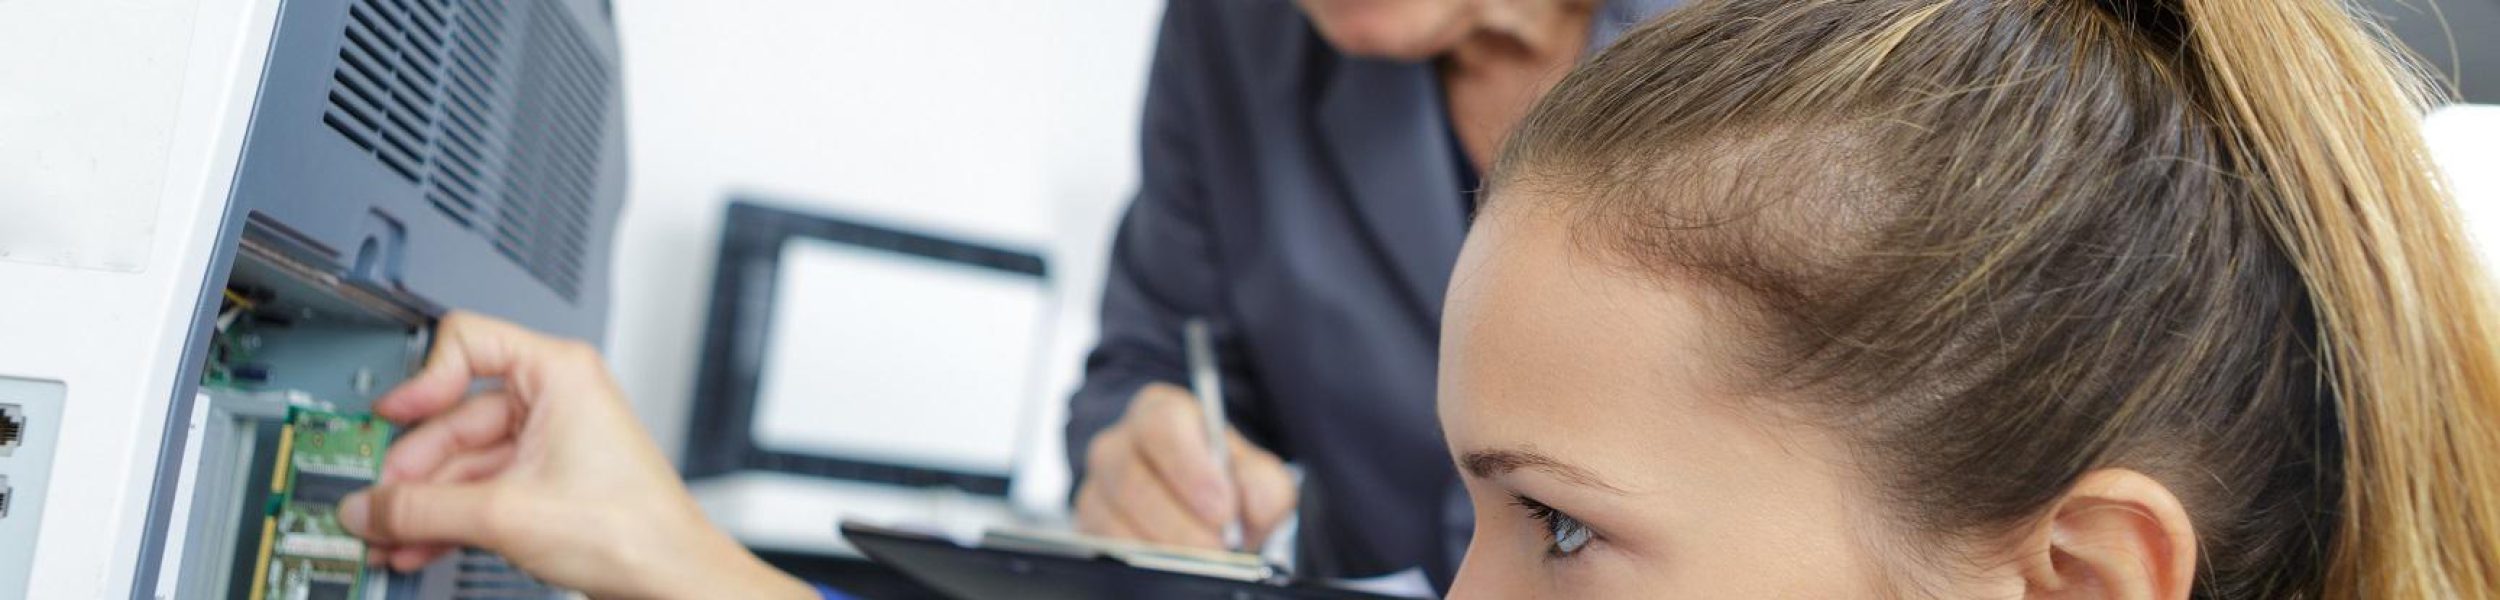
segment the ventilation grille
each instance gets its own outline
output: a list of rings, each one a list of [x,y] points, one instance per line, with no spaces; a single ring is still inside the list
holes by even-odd
[[[530,198],[532,202],[506,204],[493,229],[496,248],[569,296],[579,286],[598,175],[602,125],[608,108],[612,70],[576,28],[567,25],[554,2],[532,1],[528,44],[524,45],[517,97],[517,123],[527,124],[514,132],[510,176],[505,179],[504,193],[507,198]]]
[[[603,156],[615,70],[555,0],[351,0],[323,122],[410,183],[421,185],[425,199],[458,225],[476,232],[501,253],[568,301],[578,299]]]
[[[412,183],[421,179],[432,143],[433,123],[444,43],[442,13],[428,0],[359,0],[351,3],[323,121]]]
[[[459,554],[457,571],[454,577],[452,598],[463,600],[482,600],[551,599],[559,597],[558,591],[530,577],[496,556],[476,550],[464,549]]]
[[[507,6],[498,0],[458,0],[451,3],[454,14],[444,80],[443,133],[438,162],[426,190],[428,201],[464,226],[474,226],[482,214],[495,209],[499,199],[490,192],[498,186],[502,149],[499,142],[505,130],[501,111],[503,58]]]

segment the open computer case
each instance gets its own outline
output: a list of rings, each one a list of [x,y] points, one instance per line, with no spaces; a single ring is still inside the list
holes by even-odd
[[[558,595],[487,554],[469,551],[408,576],[309,560],[270,567],[270,538],[291,535],[273,516],[271,476],[291,448],[320,448],[320,428],[333,428],[328,449],[352,459],[381,451],[337,442],[356,421],[290,415],[355,415],[414,369],[427,351],[432,322],[450,308],[478,311],[562,335],[597,341],[606,325],[609,248],[626,181],[619,53],[611,6],[595,0],[16,0],[0,3],[0,598],[528,598]]]

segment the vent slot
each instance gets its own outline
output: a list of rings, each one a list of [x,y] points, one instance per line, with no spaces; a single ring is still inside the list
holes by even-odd
[[[522,51],[515,122],[530,124],[513,135],[503,202],[492,236],[497,249],[569,298],[578,294],[603,144],[601,133],[610,102],[612,68],[569,21],[555,2],[531,2],[527,42]]]
[[[499,557],[476,550],[464,549],[460,553],[453,582],[453,599],[479,599],[554,598],[559,594],[556,590],[532,578],[513,567]]]
[[[355,0],[350,2],[323,122],[410,182],[418,182],[428,169],[439,85],[435,83],[444,43],[439,22],[430,20],[434,13],[410,10],[410,4],[437,0]]]
[[[342,137],[420,189],[425,200],[453,222],[478,234],[501,254],[568,301],[578,300],[615,86],[612,66],[557,0],[350,0],[323,122]]]
[[[457,0],[449,4],[450,41],[441,78],[446,82],[435,172],[426,191],[427,200],[464,227],[476,228],[499,199],[492,192],[502,176],[499,140],[506,134],[505,97],[501,79],[507,37],[507,4],[500,0]],[[549,4],[549,0],[529,0]]]

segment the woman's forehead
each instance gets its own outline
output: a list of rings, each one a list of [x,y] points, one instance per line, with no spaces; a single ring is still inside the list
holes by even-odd
[[[1531,443],[1553,448],[1546,438],[1629,425],[1651,436],[1692,426],[1692,410],[1724,408],[1712,398],[1723,386],[1725,357],[1720,351],[1731,329],[1717,326],[1704,289],[1657,285],[1645,275],[1583,256],[1570,239],[1570,227],[1553,220],[1511,216],[1488,219],[1471,240],[1453,284],[1443,341],[1443,411],[1452,435],[1485,435],[1503,439],[1470,440],[1485,443]],[[1577,436],[1598,447],[1598,437]]]

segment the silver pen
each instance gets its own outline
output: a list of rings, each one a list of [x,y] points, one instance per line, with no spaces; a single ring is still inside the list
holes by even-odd
[[[1219,472],[1228,482],[1232,481],[1228,443],[1228,428],[1224,412],[1222,383],[1208,321],[1203,318],[1191,318],[1184,323],[1184,348],[1191,378],[1191,387],[1199,403],[1204,420],[1209,449]],[[1238,518],[1223,523],[1222,537],[1226,549],[1237,551],[1243,547],[1243,533]]]

